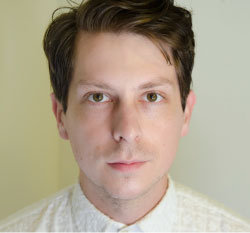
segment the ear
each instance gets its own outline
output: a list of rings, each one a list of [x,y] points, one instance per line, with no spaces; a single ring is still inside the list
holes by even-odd
[[[182,137],[186,135],[187,135],[189,128],[189,126],[190,122],[193,109],[196,102],[196,97],[193,91],[191,90],[189,93],[189,94],[186,101],[186,105],[184,113],[184,123],[182,127],[181,135]]]
[[[57,126],[59,133],[61,137],[62,138],[66,140],[68,139],[68,135],[65,126],[65,114],[64,114],[62,105],[57,99],[54,94],[55,93],[51,93],[50,98],[51,96],[52,105],[52,109],[55,116],[57,122]]]

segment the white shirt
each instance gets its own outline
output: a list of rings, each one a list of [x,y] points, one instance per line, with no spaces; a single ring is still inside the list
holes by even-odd
[[[55,231],[59,232],[66,231],[72,231],[76,232],[80,231],[103,232],[157,232],[196,231],[250,231],[250,224],[231,213],[227,211],[216,203],[184,186],[176,183],[168,176],[169,182],[168,188],[165,195],[157,206],[141,220],[130,226],[114,221],[102,213],[93,206],[84,195],[78,183],[61,191],[49,198],[43,200],[13,215],[0,223],[0,231]]]

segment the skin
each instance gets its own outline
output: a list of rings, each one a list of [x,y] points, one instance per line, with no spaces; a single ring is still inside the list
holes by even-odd
[[[147,38],[140,35],[129,33],[116,34],[112,33],[80,33],[76,41],[73,78],[69,89],[67,113],[63,112],[62,104],[51,94],[52,104],[60,136],[70,141],[75,157],[80,169],[80,185],[87,198],[102,212],[117,221],[130,225],[140,219],[156,206],[166,192],[168,184],[167,175],[175,156],[180,138],[187,134],[192,111],[195,103],[195,96],[192,90],[188,96],[185,111],[181,108],[181,98],[176,73],[174,66],[167,63],[159,48]],[[125,166],[119,167],[119,163],[139,162],[143,164],[137,167]],[[93,84],[104,85],[98,87]],[[118,168],[111,167],[115,164]],[[170,51],[166,44],[166,49]]]

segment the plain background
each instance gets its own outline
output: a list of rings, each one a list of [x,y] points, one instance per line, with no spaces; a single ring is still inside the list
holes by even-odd
[[[193,76],[194,83],[193,88],[197,96],[197,103],[194,110],[189,135],[181,140],[179,150],[175,161],[170,173],[174,179],[199,191],[222,203],[246,218],[250,218],[250,113],[250,78],[249,74],[250,60],[250,0],[211,0],[207,1],[195,0],[178,0],[179,5],[186,7],[193,12],[193,22],[196,41],[196,55]],[[51,93],[47,64],[42,48],[42,40],[44,32],[50,20],[53,10],[60,6],[65,4],[65,0],[0,0],[0,120],[0,219],[77,181],[78,171],[68,142],[59,138],[54,117],[52,113],[49,95]]]

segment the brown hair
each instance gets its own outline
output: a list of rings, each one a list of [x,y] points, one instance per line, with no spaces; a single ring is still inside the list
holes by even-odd
[[[43,43],[45,53],[48,59],[51,84],[56,98],[62,103],[64,112],[66,113],[67,107],[68,92],[72,77],[75,40],[79,31],[96,32],[112,32],[116,33],[123,32],[130,32],[140,34],[146,36],[154,42],[157,42],[161,50],[168,62],[171,62],[168,55],[161,43],[166,43],[170,46],[174,64],[177,74],[183,111],[185,109],[186,99],[189,93],[192,80],[191,76],[194,60],[194,46],[195,48],[194,35],[192,29],[192,22],[191,13],[185,9],[174,5],[174,0],[85,0],[80,5],[68,7],[69,11],[56,17],[52,16],[52,21],[46,31]]]

